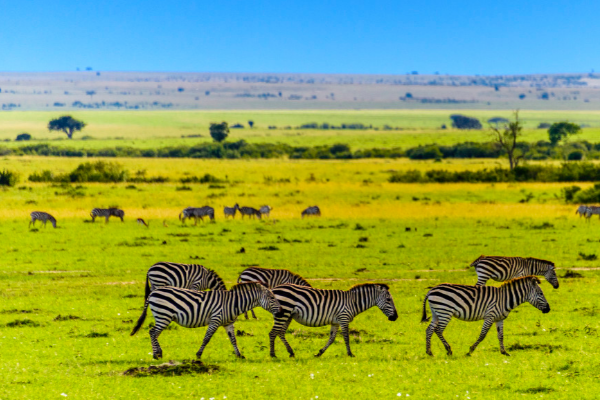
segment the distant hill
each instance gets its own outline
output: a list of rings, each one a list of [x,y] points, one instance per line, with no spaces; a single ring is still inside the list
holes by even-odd
[[[0,73],[0,111],[21,110],[51,110],[96,109],[113,110],[136,109],[325,109],[412,109],[424,108],[473,109],[505,109],[594,110],[600,108],[600,74],[550,74],[482,76],[421,75],[415,73],[400,75],[275,74],[263,73],[218,73],[110,72],[83,71],[48,73]]]

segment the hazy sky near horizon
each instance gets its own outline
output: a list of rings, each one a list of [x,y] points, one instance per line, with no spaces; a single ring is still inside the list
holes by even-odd
[[[589,72],[594,69],[600,70],[600,53],[598,43],[600,36],[600,1],[457,1],[437,0],[405,1],[297,0],[281,1],[201,1],[183,0],[176,2],[149,0],[75,2],[64,0],[45,1],[31,0],[23,2],[2,2],[0,32],[0,71],[72,71],[89,67],[101,71],[263,72],[403,74],[410,72],[452,74],[500,74]]]

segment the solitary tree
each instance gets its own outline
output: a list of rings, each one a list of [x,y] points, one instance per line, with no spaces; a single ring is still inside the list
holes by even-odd
[[[572,135],[577,134],[581,131],[581,127],[574,123],[567,122],[563,122],[553,123],[548,130],[549,140],[554,147],[560,140],[568,138],[568,136]]]
[[[94,97],[92,96],[96,94],[96,91],[92,90],[88,90],[90,91],[86,91],[86,95],[88,95],[92,98]]]
[[[70,140],[75,132],[80,131],[87,125],[82,121],[77,120],[69,116],[62,116],[58,118],[51,120],[48,124],[48,129],[51,131],[63,131]]]
[[[225,140],[227,137],[229,133],[229,128],[227,122],[223,122],[219,124],[217,123],[211,123],[209,129],[211,137],[217,142],[221,142]]]
[[[250,120],[249,119],[248,124],[252,130],[254,123],[254,121]]]
[[[506,123],[503,128],[499,128],[490,124],[489,125],[490,133],[493,140],[501,145],[507,153],[509,162],[511,172],[518,165],[519,161],[523,158],[523,154],[518,154],[517,143],[517,138],[522,135],[522,131],[523,127],[518,115],[519,111],[517,109],[514,113],[514,121]]]

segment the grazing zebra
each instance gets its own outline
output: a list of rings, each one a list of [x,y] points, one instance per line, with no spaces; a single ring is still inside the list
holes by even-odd
[[[321,356],[334,341],[339,328],[341,328],[345,343],[348,356],[354,356],[351,351],[349,337],[349,323],[359,314],[374,306],[378,306],[391,322],[399,318],[388,285],[375,283],[367,283],[354,286],[347,291],[337,290],[322,290],[304,286],[285,284],[272,290],[281,305],[282,313],[275,316],[274,326],[269,335],[270,341],[270,357],[276,357],[275,350],[275,338],[279,336],[291,357],[294,357],[294,352],[284,336],[293,319],[303,325],[313,327],[331,325],[329,340],[316,356]]]
[[[251,267],[244,270],[240,275],[237,281],[238,283],[256,281],[263,282],[268,288],[272,289],[280,285],[287,284],[292,284],[311,287],[311,286],[304,278],[297,274],[285,269],[270,269],[255,267]],[[253,318],[257,319],[253,310],[251,310]],[[247,320],[248,318],[247,311],[244,315]]]
[[[256,216],[260,219],[261,219],[261,212],[251,207],[241,207],[237,204],[236,203],[235,207],[240,213],[242,217],[243,220],[244,216],[248,216],[252,218]]]
[[[301,213],[302,218],[304,218],[306,216],[321,216],[321,212],[318,206],[310,206]]]
[[[159,335],[173,321],[184,327],[193,328],[204,326],[208,326],[202,345],[196,355],[199,360],[205,348],[218,327],[223,326],[226,330],[237,356],[243,358],[237,346],[234,329],[234,323],[238,315],[258,305],[277,316],[281,313],[281,306],[271,290],[256,282],[235,284],[230,290],[202,292],[168,286],[159,288],[152,292],[147,299],[142,313],[131,333],[132,336],[141,328],[147,315],[147,310],[150,305],[155,321],[155,326],[149,330],[154,358],[158,359],[162,358],[162,350],[157,340]]]
[[[197,225],[197,219],[200,218],[203,222],[203,217],[209,216],[210,220],[214,220],[214,208],[207,206],[202,206],[204,207],[196,208],[192,207],[188,207],[182,211],[179,215],[179,219],[184,223],[186,218],[194,218],[195,222],[194,225]]]
[[[147,226],[145,227],[149,228],[149,223],[146,223],[143,218],[138,218],[137,221],[138,224],[140,225]]]
[[[210,289],[213,290],[226,290],[225,284],[221,277],[214,271],[201,265],[191,264],[183,264],[167,262],[159,262],[150,267],[147,273],[145,291],[145,301],[150,293],[160,287],[166,286],[170,286],[199,291]]]
[[[270,217],[270,212],[272,209],[272,207],[265,205],[260,207],[259,211],[261,215],[265,215],[266,217]]]
[[[494,256],[484,256],[482,255],[469,266],[474,266],[478,277],[477,285],[484,285],[490,279],[501,282],[509,280],[514,278],[532,275],[543,275],[550,284],[556,289],[560,286],[559,285],[554,263],[550,261],[533,258],[510,257]]]
[[[586,214],[587,210],[587,206],[585,205],[581,205],[577,208],[576,212],[576,216],[578,213],[580,217],[584,216]]]
[[[478,339],[470,348],[469,355],[473,352],[479,343],[483,341],[492,325],[496,323],[501,354],[507,355],[503,341],[503,323],[512,309],[523,303],[528,302],[544,313],[550,312],[550,307],[539,285],[541,281],[535,276],[527,276],[510,280],[499,287],[444,284],[437,285],[430,290],[425,297],[423,304],[422,322],[428,321],[426,310],[426,304],[428,299],[432,315],[431,322],[426,332],[426,353],[431,356],[431,338],[434,331],[445,347],[449,356],[453,354],[450,346],[443,336],[443,332],[453,316],[464,321],[471,321],[484,320],[483,328]]]
[[[116,208],[102,209],[98,208],[94,208],[91,212],[90,215],[92,219],[92,222],[95,222],[95,218],[98,217],[104,217],[105,219],[105,223],[107,223],[110,217],[113,216],[120,218],[122,222],[125,214],[124,211]]]
[[[30,213],[30,217],[31,215],[31,220],[29,224],[29,228],[33,224],[34,227],[37,220],[43,222],[45,228],[46,226],[47,221],[50,221],[53,227],[56,228],[56,219],[51,215],[45,212],[35,211]]]
[[[224,214],[225,218],[230,217],[235,218],[235,216],[237,209],[236,207],[224,207]]]
[[[588,206],[586,207],[585,216],[588,221],[592,216],[593,215],[599,215],[600,217],[600,207],[596,206]]]

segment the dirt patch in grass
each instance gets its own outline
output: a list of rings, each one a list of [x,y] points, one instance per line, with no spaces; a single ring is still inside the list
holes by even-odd
[[[551,353],[555,350],[560,350],[564,347],[560,345],[542,344],[524,344],[516,343],[508,346],[507,351],[524,350],[531,350],[542,351],[546,353]]]
[[[219,367],[214,365],[208,365],[196,360],[191,361],[185,360],[181,362],[170,361],[166,363],[154,366],[144,367],[137,367],[131,368],[123,372],[123,375],[135,377],[146,377],[158,375],[159,376],[177,376],[197,374],[210,374],[219,371]]]
[[[83,337],[88,338],[105,338],[109,336],[109,334],[107,333],[92,332],[88,334],[83,336]]]
[[[63,316],[59,315],[55,318],[54,317],[54,321],[61,321],[76,320],[81,319],[80,317],[72,315],[67,315]]]
[[[39,327],[40,325],[39,323],[29,319],[23,319],[21,320],[15,320],[6,324],[5,326],[8,327]]]
[[[515,392],[526,394],[527,394],[550,393],[555,391],[556,390],[551,388],[540,386],[536,387],[535,387],[522,390],[518,390]]]
[[[0,311],[0,314],[25,314],[36,313],[42,310],[38,309],[26,310],[10,309],[12,310],[6,310]]]
[[[570,279],[583,278],[583,275],[580,273],[569,269],[567,270],[566,270],[564,274],[561,278]]]

